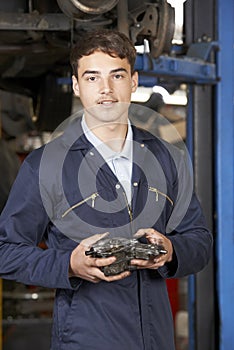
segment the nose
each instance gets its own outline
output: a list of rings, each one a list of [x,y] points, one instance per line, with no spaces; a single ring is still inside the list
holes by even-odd
[[[113,91],[112,85],[110,80],[107,76],[106,78],[103,78],[101,82],[100,91],[101,94],[107,94]]]

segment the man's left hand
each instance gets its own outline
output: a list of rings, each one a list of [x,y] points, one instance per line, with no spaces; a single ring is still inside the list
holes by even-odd
[[[148,228],[144,229],[139,229],[135,235],[136,238],[139,238],[145,236],[149,242],[148,243],[161,245],[167,252],[166,254],[162,254],[156,257],[149,260],[136,259],[132,259],[130,264],[136,266],[140,269],[157,269],[162,266],[166,263],[172,261],[173,251],[173,247],[171,241],[164,235],[157,231],[152,228]]]

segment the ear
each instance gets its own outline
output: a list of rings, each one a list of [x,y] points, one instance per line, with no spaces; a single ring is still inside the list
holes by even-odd
[[[131,78],[132,82],[132,92],[135,92],[138,86],[138,72],[134,72]]]
[[[72,81],[73,91],[76,97],[77,96],[79,97],[80,96],[79,85],[77,78],[73,75],[72,77]]]

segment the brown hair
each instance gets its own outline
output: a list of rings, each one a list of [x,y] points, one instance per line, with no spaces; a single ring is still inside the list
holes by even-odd
[[[122,59],[126,58],[131,66],[131,73],[134,74],[134,67],[136,56],[136,50],[132,42],[122,33],[114,30],[102,29],[88,32],[83,35],[85,36],[80,36],[79,40],[74,45],[71,50],[70,59],[71,66],[72,66],[73,73],[77,78],[78,72],[78,64],[81,57],[90,55],[96,51],[101,51],[113,57],[118,57]]]

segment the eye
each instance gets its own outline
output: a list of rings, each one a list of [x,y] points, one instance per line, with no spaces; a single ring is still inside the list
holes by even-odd
[[[88,76],[86,79],[87,81],[94,82],[98,79],[97,78],[96,76]]]
[[[114,77],[114,79],[118,80],[123,78],[123,75],[118,73],[119,74],[115,74]]]
[[[93,76],[89,77],[88,76],[87,80],[92,81],[96,81],[97,79],[97,77]]]

